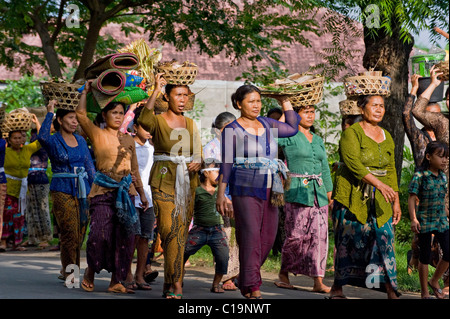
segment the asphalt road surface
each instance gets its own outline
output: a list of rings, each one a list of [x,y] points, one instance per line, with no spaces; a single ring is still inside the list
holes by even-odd
[[[60,304],[73,305],[86,303],[86,309],[94,310],[100,308],[103,314],[107,309],[116,313],[117,306],[126,301],[154,309],[165,308],[172,319],[174,315],[186,318],[205,318],[211,316],[233,318],[241,316],[260,318],[277,318],[276,314],[286,312],[292,315],[292,309],[307,307],[316,307],[323,313],[328,310],[336,311],[337,303],[345,304],[350,301],[342,301],[326,300],[327,294],[315,293],[311,291],[313,280],[306,276],[290,276],[291,282],[294,286],[294,290],[282,289],[275,286],[274,281],[278,278],[276,273],[262,272],[263,284],[261,288],[263,299],[250,301],[241,296],[240,291],[228,291],[224,293],[214,293],[210,292],[214,269],[210,267],[191,266],[186,268],[182,300],[166,300],[162,297],[163,275],[163,259],[154,265],[152,269],[159,270],[159,277],[151,284],[152,290],[148,291],[138,290],[133,294],[116,294],[107,292],[111,273],[104,271],[96,275],[94,292],[86,292],[75,283],[75,287],[71,288],[67,287],[63,281],[58,278],[60,267],[59,252],[29,248],[27,251],[17,252],[7,251],[0,254],[0,306],[2,310],[9,305],[17,307],[22,311],[29,310],[34,313],[36,305]],[[383,303],[387,294],[369,289],[347,286],[343,288],[345,295],[351,300],[370,300],[377,299]],[[416,293],[403,293],[401,299],[420,299],[420,295]],[[79,277],[80,283],[86,266],[86,260],[83,255]],[[332,278],[325,278],[324,283],[330,286]],[[106,305],[101,307],[95,307],[102,304],[101,299],[108,301]],[[24,298],[29,301],[23,303]],[[22,308],[21,305],[30,305]]]

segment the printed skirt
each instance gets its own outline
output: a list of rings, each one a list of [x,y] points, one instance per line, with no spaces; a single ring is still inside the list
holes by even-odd
[[[89,207],[90,215],[90,228],[86,246],[86,257],[89,268],[98,274],[103,269],[113,273],[114,278],[117,282],[121,282],[125,281],[131,266],[133,254],[135,250],[135,233],[127,233],[126,228],[123,224],[119,222],[117,215],[116,203],[117,191],[112,191],[91,198]],[[134,201],[134,196],[131,200]]]
[[[188,209],[186,211],[186,220],[183,220],[181,214],[175,215],[175,200],[174,196],[163,192],[155,188],[152,188],[152,197],[154,210],[157,221],[157,226],[161,241],[161,246],[163,250],[164,260],[164,284],[171,284],[182,281],[184,273],[184,257],[185,246],[189,229],[189,226],[193,216],[193,210],[194,200],[190,201]],[[192,198],[195,198],[195,190],[191,190]]]
[[[2,183],[1,185],[0,183],[0,238],[2,238],[3,230],[3,215],[5,207],[6,194],[7,190],[7,185],[6,183]]]
[[[296,203],[286,203],[285,208],[285,231],[286,237],[282,249],[282,256],[281,271],[290,272],[296,275],[299,274],[315,277],[324,277],[326,269],[327,256],[328,252],[328,205],[320,207],[316,198],[313,208],[311,207]]]
[[[6,195],[3,216],[3,226],[2,239],[6,239],[13,238],[14,244],[16,246],[20,244],[23,240],[23,236],[25,229],[25,218],[23,214],[19,210],[19,199],[13,196]]]
[[[73,264],[80,265],[80,250],[84,240],[88,222],[84,223],[80,223],[80,211],[82,208],[80,207],[78,199],[72,195],[61,192],[52,191],[51,196],[53,204],[52,208],[52,212],[55,217],[59,232],[60,248],[60,256],[63,269],[64,271],[68,265]]]
[[[28,232],[28,244],[37,244],[41,242],[46,242],[51,241],[53,237],[52,235],[51,220],[49,210],[49,203],[48,199],[49,193],[49,184],[28,184],[27,205],[25,216]]]
[[[392,223],[392,218],[385,223],[382,227],[378,227],[375,215],[375,211],[373,207],[371,208],[367,222],[363,225],[357,220],[355,215],[339,202],[335,201],[332,214],[334,230],[336,254],[335,257],[335,276],[334,283],[338,286],[350,285],[381,290],[386,291],[385,284],[390,283],[394,291],[399,295],[397,291],[397,273],[394,246],[394,231]]]

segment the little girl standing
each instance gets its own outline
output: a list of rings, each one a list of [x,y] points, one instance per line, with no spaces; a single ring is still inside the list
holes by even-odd
[[[220,282],[225,274],[227,274],[229,254],[229,249],[227,237],[223,227],[224,222],[222,217],[217,211],[216,207],[217,189],[219,170],[219,164],[214,162],[207,164],[204,162],[200,171],[200,180],[201,186],[197,187],[195,194],[194,214],[193,219],[194,225],[189,232],[185,248],[184,257],[185,262],[203,246],[208,245],[211,249],[215,262],[215,273],[210,291],[214,293],[224,293],[224,288],[220,286]]]
[[[421,295],[423,299],[429,299],[428,285],[432,290],[437,299],[443,299],[444,295],[439,285],[438,281],[449,266],[449,233],[448,210],[445,209],[445,196],[448,187],[446,176],[443,171],[448,163],[449,150],[447,145],[437,141],[433,141],[428,144],[425,151],[425,156],[421,166],[414,175],[409,187],[409,196],[408,205],[412,231],[418,234],[420,251],[418,268],[421,287]],[[439,262],[433,275],[428,282],[428,264],[430,263],[432,234],[434,234],[436,238],[439,242],[443,251],[443,257]],[[416,200],[419,199],[419,204],[416,208]]]

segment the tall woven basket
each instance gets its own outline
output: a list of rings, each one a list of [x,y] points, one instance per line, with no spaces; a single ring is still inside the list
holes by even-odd
[[[339,102],[339,108],[342,116],[344,117],[350,115],[359,115],[361,114],[361,110],[357,103],[357,98],[353,97],[348,97],[347,99]]]
[[[5,112],[6,107],[7,106],[3,104],[3,105],[0,106],[0,126],[1,126],[5,119],[6,115],[6,110]]]
[[[164,78],[168,84],[179,85],[190,85],[194,83],[198,72],[198,68],[194,63],[185,62],[181,65],[174,62],[167,62],[163,63],[159,63],[155,68],[156,73],[163,73]]]
[[[5,138],[7,138],[8,134],[5,127],[4,126],[6,115],[6,110],[5,112],[6,107],[7,106],[3,104],[0,108],[0,131],[2,134],[0,137]]]
[[[74,84],[63,82],[41,82],[40,84],[41,90],[46,102],[46,104],[53,99],[58,101],[58,108],[69,110],[75,110],[78,105],[81,94],[77,90],[82,86],[78,84]]]
[[[6,114],[5,119],[2,126],[2,132],[23,131],[27,131],[31,129],[32,123],[32,118],[33,114],[22,108],[23,109],[17,109],[10,112]]]
[[[298,108],[308,106],[315,105],[321,102],[323,97],[323,89],[325,78],[322,76],[317,76],[313,78],[313,79],[299,83],[302,87],[309,88],[310,90],[293,95],[288,97],[293,107],[294,108]]]
[[[372,72],[368,72],[361,75],[355,76],[347,77],[344,82],[346,96],[374,95],[389,96],[390,94],[390,88],[391,80],[389,77],[381,76],[381,73],[377,73],[377,75],[368,75]]]

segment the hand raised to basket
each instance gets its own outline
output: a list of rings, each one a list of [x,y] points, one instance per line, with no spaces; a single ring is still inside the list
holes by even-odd
[[[58,105],[58,101],[53,99],[52,101],[51,99],[47,105],[47,112],[52,113],[54,113],[54,110],[57,105]]]
[[[163,77],[164,73],[157,73],[155,77],[155,86],[152,94],[145,105],[145,107],[149,109],[149,110],[153,110],[157,98],[160,94],[162,89],[167,83],[167,82]]]
[[[83,90],[82,94],[85,93],[89,93],[91,91],[92,87],[92,82],[96,79],[89,79],[85,84],[84,90]]]
[[[155,79],[155,87],[154,92],[158,93],[161,92],[162,88],[166,85],[167,85],[167,81],[163,78],[164,73],[157,73]]]
[[[430,70],[431,84],[434,84],[436,87],[440,85],[442,81],[441,82],[440,76],[444,75],[443,74],[443,72],[441,72],[439,68],[435,65],[433,66],[432,66]]]

